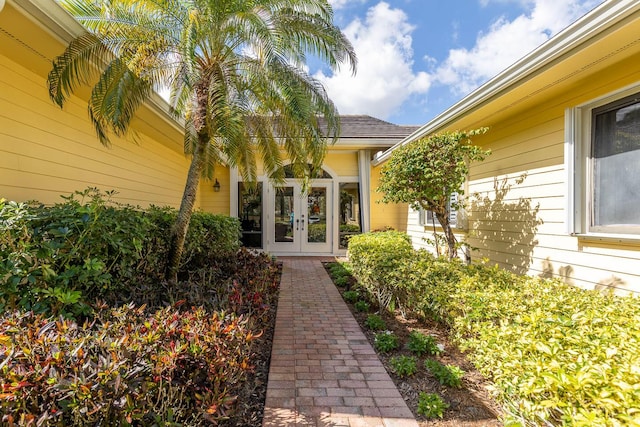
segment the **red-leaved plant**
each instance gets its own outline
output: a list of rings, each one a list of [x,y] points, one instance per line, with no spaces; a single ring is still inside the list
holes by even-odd
[[[0,411],[4,425],[128,425],[134,423],[145,425],[166,422],[177,422],[196,425],[225,418],[234,398],[230,391],[251,369],[249,346],[255,335],[247,328],[247,321],[235,315],[222,312],[208,313],[200,308],[181,310],[174,306],[147,314],[144,308],[128,305],[116,309],[104,310],[89,324],[80,325],[65,319],[54,320],[31,313],[5,314],[0,323]]]

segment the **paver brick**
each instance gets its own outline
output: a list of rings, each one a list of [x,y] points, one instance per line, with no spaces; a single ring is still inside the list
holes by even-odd
[[[417,423],[360,328],[317,258],[283,258],[283,269],[264,416],[263,427],[301,426],[326,427],[417,427]]]

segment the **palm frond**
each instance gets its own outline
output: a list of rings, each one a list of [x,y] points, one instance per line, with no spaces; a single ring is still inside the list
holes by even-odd
[[[136,110],[150,96],[152,87],[149,83],[136,75],[119,59],[114,59],[106,68],[92,91],[89,103],[89,113],[101,143],[105,145],[109,145],[109,139],[107,135],[109,129],[119,136],[125,135]]]
[[[112,53],[105,47],[97,37],[88,33],[73,39],[63,53],[54,60],[52,70],[49,72],[47,80],[49,95],[52,101],[62,108],[65,100],[80,86],[88,84],[100,74],[96,64],[106,60],[107,58],[112,57]]]

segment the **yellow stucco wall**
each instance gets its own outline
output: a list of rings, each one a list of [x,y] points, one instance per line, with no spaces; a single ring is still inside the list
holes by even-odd
[[[330,147],[325,159],[324,164],[333,172],[337,175],[343,177],[358,177],[358,160],[357,153],[353,151],[343,152],[339,151],[335,151]]]
[[[358,163],[357,152],[353,151],[348,151],[336,150],[329,146],[329,148],[323,163],[328,172],[341,177],[358,177]],[[257,158],[257,175],[261,178],[264,174],[263,163],[260,158]],[[286,154],[283,150],[281,153],[284,165],[288,163]]]
[[[381,166],[371,168],[371,209],[370,224],[371,230],[380,230],[389,227],[399,231],[407,231],[407,223],[408,205],[404,204],[386,204],[380,202],[384,194],[375,191],[379,186]]]

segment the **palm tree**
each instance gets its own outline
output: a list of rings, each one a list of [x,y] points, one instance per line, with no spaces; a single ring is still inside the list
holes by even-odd
[[[87,33],[75,38],[55,61],[48,77],[49,93],[52,100],[61,107],[80,85],[93,86],[88,103],[90,117],[101,143],[108,146],[110,133],[124,137],[137,110],[155,91],[170,88],[170,104],[175,115],[185,122],[185,150],[192,158],[178,217],[172,231],[172,239],[166,274],[168,280],[177,281],[177,272],[201,176],[211,176],[213,165],[221,161],[238,168],[245,181],[254,182],[256,178],[256,157],[260,156],[267,172],[276,179],[281,178],[282,152],[286,153],[298,177],[322,163],[328,138],[334,142],[339,132],[339,119],[337,110],[320,83],[304,70],[308,55],[335,69],[345,62],[355,74],[356,58],[353,48],[340,29],[333,24],[333,11],[327,0],[60,0],[60,4],[88,29]]]

